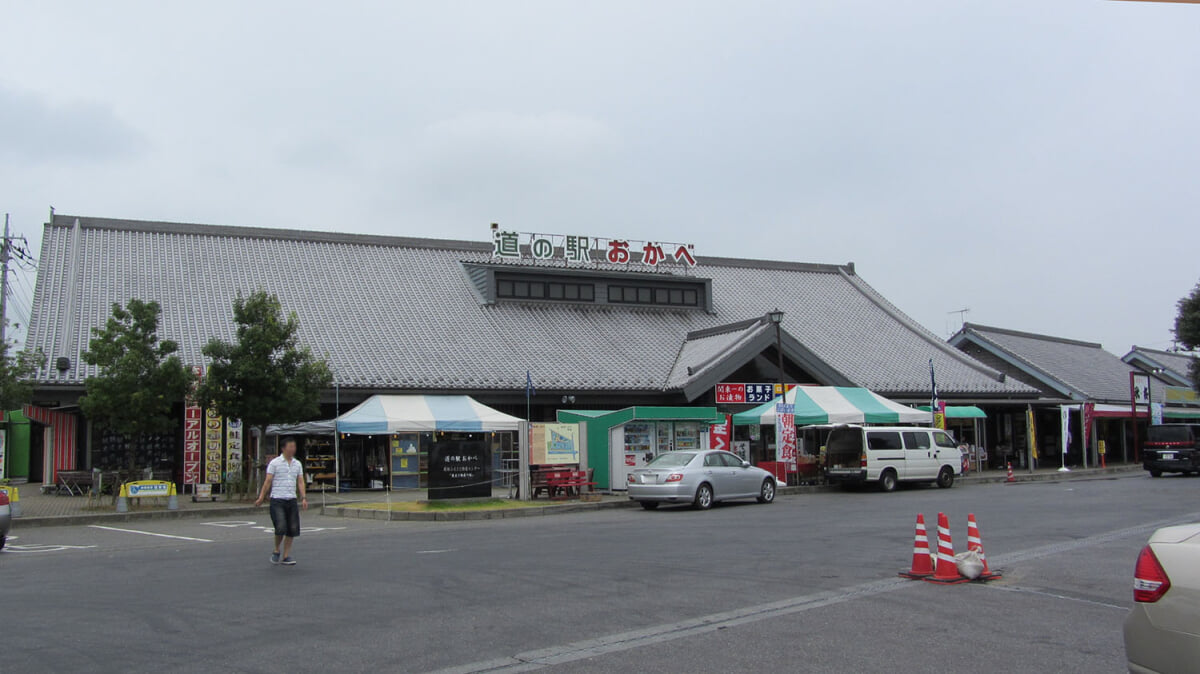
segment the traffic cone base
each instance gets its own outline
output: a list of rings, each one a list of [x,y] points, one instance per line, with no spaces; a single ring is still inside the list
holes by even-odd
[[[915,580],[919,580],[932,576],[934,572],[933,559],[930,553],[923,514],[918,514],[916,523],[912,565],[910,571],[900,572],[899,576]]]

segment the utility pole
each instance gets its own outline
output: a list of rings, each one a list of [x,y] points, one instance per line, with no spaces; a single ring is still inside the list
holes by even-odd
[[[0,246],[0,344],[5,343],[6,337],[8,280],[10,249],[9,214],[6,212],[2,246]]]

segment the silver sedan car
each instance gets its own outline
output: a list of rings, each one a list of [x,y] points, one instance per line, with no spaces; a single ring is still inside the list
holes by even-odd
[[[1124,622],[1124,637],[1128,669],[1132,672],[1195,672],[1200,661],[1200,523],[1161,528],[1154,533],[1138,557],[1134,577],[1134,605]]]
[[[11,525],[11,506],[7,492],[0,491],[0,550],[5,546]]]
[[[719,450],[701,451],[677,451],[660,454],[643,467],[636,469],[629,474],[627,481],[628,496],[648,510],[656,509],[660,503],[690,503],[699,509],[708,509],[717,501],[755,498],[761,503],[771,503],[775,498],[776,482],[771,473],[751,465],[730,452]]]

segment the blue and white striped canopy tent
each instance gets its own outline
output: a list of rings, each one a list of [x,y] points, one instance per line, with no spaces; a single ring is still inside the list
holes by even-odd
[[[522,420],[488,407],[465,395],[375,395],[338,417],[336,426],[338,432],[350,434],[384,434],[402,432],[480,432],[517,431]]]
[[[799,386],[786,393],[785,402],[795,405],[795,422],[797,426],[819,424],[930,424],[932,420],[930,412],[911,408],[889,400],[865,388],[843,387],[813,387]],[[733,415],[734,425],[762,424],[774,426],[776,399],[749,410]]]

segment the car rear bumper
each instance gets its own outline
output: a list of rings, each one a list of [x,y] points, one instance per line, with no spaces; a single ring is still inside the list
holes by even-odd
[[[836,483],[861,483],[867,481],[867,469],[858,470],[852,469],[830,469],[826,471],[827,482]]]
[[[682,482],[666,484],[627,484],[627,495],[631,500],[642,501],[677,502],[677,503],[690,502],[695,498],[695,489],[690,485],[686,485]]]
[[[1138,603],[1134,605],[1124,623],[1124,640],[1128,667],[1129,671],[1153,673],[1162,672],[1191,671],[1200,660],[1200,635],[1186,633],[1158,628],[1154,625],[1150,615],[1152,605]]]
[[[1200,470],[1200,466],[1196,465],[1190,458],[1169,460],[1163,459],[1148,459],[1142,462],[1145,470],[1155,470],[1165,472],[1179,472]]]

